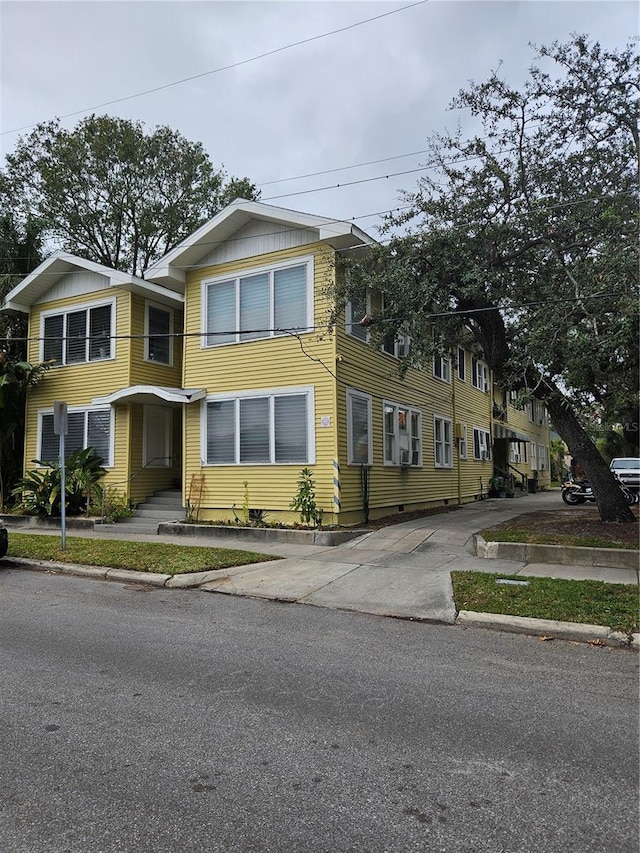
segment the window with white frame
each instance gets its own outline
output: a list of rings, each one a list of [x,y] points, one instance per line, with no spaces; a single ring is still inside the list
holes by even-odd
[[[246,392],[236,395],[224,395],[208,397],[203,406],[204,417],[203,430],[204,443],[202,457],[207,465],[278,464],[315,463],[313,388],[295,388]]]
[[[458,377],[461,382],[464,382],[466,378],[466,355],[465,351],[462,347],[458,347],[457,354],[457,365]]]
[[[468,455],[467,442],[467,424],[458,424],[458,447],[459,455],[460,459],[466,460]]]
[[[173,311],[162,306],[147,302],[145,306],[145,360],[167,365],[171,365],[173,361]]]
[[[348,447],[347,460],[349,464],[371,465],[372,461],[371,396],[367,395],[352,389],[347,389],[347,421]]]
[[[451,468],[453,464],[452,457],[452,420],[448,418],[438,416],[434,416],[434,459],[435,467],[440,468]]]
[[[384,436],[384,465],[421,466],[421,412],[417,409],[384,401],[383,406]]]
[[[348,334],[364,342],[369,341],[369,333],[365,325],[361,325],[361,321],[367,316],[369,309],[369,294],[364,290],[359,294],[354,294],[351,299],[347,304],[345,310],[346,330]]]
[[[451,360],[449,356],[444,356],[434,355],[433,362],[433,376],[447,383],[451,382]]]
[[[61,365],[68,365],[108,359],[112,358],[114,353],[113,339],[115,334],[114,327],[115,319],[114,300],[83,306],[78,306],[63,312],[43,312],[41,322],[41,360],[46,361],[52,360]]]
[[[313,258],[307,258],[303,263],[285,264],[266,269],[257,270],[242,276],[208,281],[203,282],[205,327],[203,345],[207,347],[273,337],[292,332],[306,332],[313,326],[312,316],[313,306],[312,292],[313,274]]]
[[[69,406],[67,417],[68,430],[65,436],[65,459],[76,451],[93,447],[97,455],[102,458],[104,467],[113,466],[113,417],[111,407],[81,409]],[[59,460],[59,436],[54,433],[54,412],[45,410],[38,413],[38,460],[45,462],[52,462]]]
[[[531,454],[530,465],[532,470],[538,470],[538,457],[537,450],[538,446],[533,441],[531,444]]]
[[[475,427],[473,429],[474,453],[474,460],[489,460],[491,457],[491,450],[490,433],[486,430]]]
[[[410,342],[409,335],[398,334],[391,328],[384,336],[383,342],[381,346],[382,351],[398,359],[401,359],[408,355]],[[385,302],[383,293],[382,298],[382,313],[385,317]]]
[[[526,448],[526,442],[513,441],[515,442],[510,442],[510,462],[514,464],[520,464],[527,461]]]
[[[471,362],[472,370],[472,386],[484,392],[489,392],[489,368],[485,362],[472,356]]]

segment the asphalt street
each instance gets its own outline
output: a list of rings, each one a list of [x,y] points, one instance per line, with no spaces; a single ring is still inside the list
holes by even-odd
[[[9,570],[0,571],[2,746],[0,750],[0,849],[14,853],[169,851],[487,851],[491,853],[558,851],[638,853],[638,656],[629,651],[472,629],[386,619],[372,615],[243,598]]]

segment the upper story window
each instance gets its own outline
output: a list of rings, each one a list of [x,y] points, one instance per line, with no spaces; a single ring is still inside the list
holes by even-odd
[[[389,465],[404,465],[417,466],[421,465],[421,414],[419,410],[396,404],[384,402],[384,464]]]
[[[205,334],[202,344],[206,347],[273,337],[291,332],[306,332],[313,326],[313,258],[306,258],[303,263],[289,263],[266,269],[258,270],[246,275],[204,282],[204,300]]]
[[[70,408],[67,417],[68,432],[65,436],[65,459],[75,451],[93,447],[98,456],[102,458],[104,467],[110,467],[113,463],[113,414],[111,408]],[[37,453],[39,461],[52,462],[59,460],[59,436],[54,433],[54,416],[52,411],[39,412]]]
[[[145,308],[145,360],[167,365],[171,365],[173,361],[173,310],[151,303],[146,303]]]
[[[410,338],[404,334],[396,335],[392,332],[384,341],[381,348],[384,352],[398,359],[401,359],[408,355],[409,350]]]
[[[369,341],[369,334],[367,328],[360,322],[367,316],[369,309],[369,296],[364,290],[360,293],[353,296],[350,302],[347,303],[345,312],[346,330],[348,334],[364,342]]]
[[[489,390],[489,369],[487,364],[481,360],[472,356],[471,362],[472,370],[472,385],[476,388],[487,393]]]
[[[372,465],[372,433],[371,396],[348,388],[347,393],[347,421],[348,447],[347,460],[349,464]]]
[[[440,380],[450,383],[451,381],[451,360],[449,356],[442,356],[434,355],[433,362],[433,375]]]
[[[41,360],[46,361],[53,360],[61,365],[68,365],[108,359],[112,358],[114,353],[113,341],[115,316],[114,301],[109,301],[86,306],[77,306],[71,310],[59,312],[55,311],[43,312],[41,323]]]
[[[466,378],[466,355],[465,351],[462,347],[458,347],[457,354],[457,365],[458,377],[461,382],[464,382]]]

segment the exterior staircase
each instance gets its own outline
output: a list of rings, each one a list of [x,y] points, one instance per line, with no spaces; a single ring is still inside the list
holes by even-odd
[[[180,521],[184,520],[185,514],[182,504],[182,492],[177,489],[159,490],[144,502],[138,505],[134,516],[118,520],[118,526],[123,534],[132,533],[140,533],[157,535],[160,522]]]

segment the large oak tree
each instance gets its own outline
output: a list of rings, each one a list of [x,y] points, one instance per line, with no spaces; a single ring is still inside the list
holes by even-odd
[[[503,386],[545,403],[554,425],[590,478],[603,520],[623,522],[634,518],[613,478],[585,428],[590,418],[627,423],[631,435],[638,422],[638,199],[640,152],[638,131],[640,62],[633,44],[620,51],[608,51],[584,36],[574,36],[569,43],[541,47],[525,84],[515,88],[494,72],[486,83],[472,84],[455,98],[452,106],[464,110],[478,129],[471,137],[460,132],[439,134],[431,140],[431,174],[419,181],[416,191],[404,194],[407,208],[387,221],[387,240],[370,254],[344,262],[342,299],[373,281],[384,295],[385,317],[373,318],[374,340],[395,331],[411,335],[413,362],[424,362],[438,345],[453,346],[461,335],[471,335]]]

